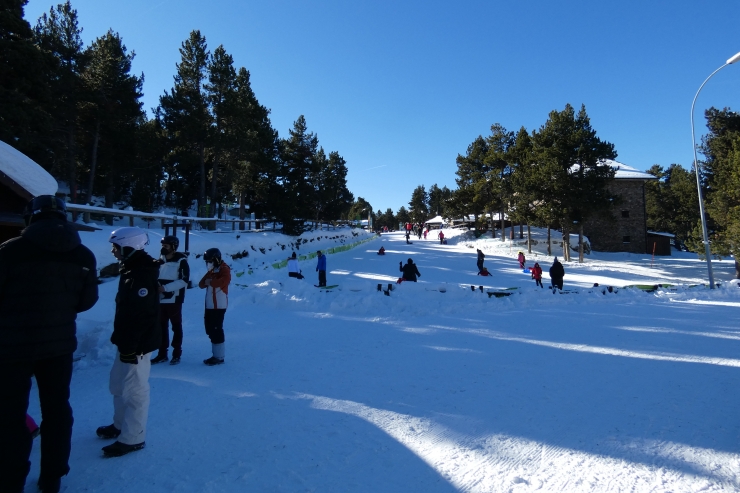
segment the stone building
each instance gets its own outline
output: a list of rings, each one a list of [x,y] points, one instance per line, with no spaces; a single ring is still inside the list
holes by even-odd
[[[607,160],[603,163],[616,169],[614,180],[609,184],[609,189],[612,194],[621,196],[622,201],[611,209],[611,218],[593,217],[584,223],[584,235],[588,237],[593,250],[612,252],[627,252],[644,254],[648,251],[647,240],[647,218],[645,206],[645,181],[658,178],[616,161]]]

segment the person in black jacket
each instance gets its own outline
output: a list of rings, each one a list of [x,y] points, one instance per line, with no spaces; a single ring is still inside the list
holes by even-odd
[[[77,348],[76,329],[76,315],[93,307],[98,298],[96,261],[91,251],[83,245],[75,228],[67,222],[64,201],[48,195],[34,198],[26,208],[27,226],[19,236],[0,245],[0,397],[0,491],[21,492],[30,469],[29,459],[33,440],[25,423],[32,378],[36,377],[42,414],[41,469],[38,485],[42,492],[59,492],[62,477],[69,472],[73,416],[69,401],[74,352]]]
[[[485,256],[483,252],[479,249],[477,249],[477,267],[480,275],[481,272],[482,274],[484,261]]]
[[[556,287],[562,291],[563,287],[564,269],[562,265],[555,256],[553,264],[549,270],[549,273],[553,287]]]
[[[403,266],[402,262],[399,262],[399,270],[403,273],[402,280],[407,281],[417,282],[417,275],[419,278],[421,274],[420,274],[417,267],[413,262],[414,261],[409,257],[407,264]]]
[[[146,232],[138,227],[125,227],[112,231],[109,242],[113,244],[112,253],[120,261],[120,276],[116,302],[113,333],[110,341],[119,348],[111,370],[109,388],[113,396],[114,408],[113,424],[97,428],[97,436],[107,439],[117,438],[117,442],[102,448],[106,456],[117,457],[144,448],[149,404],[149,377],[151,366],[150,353],[159,348],[161,335],[159,320],[159,264],[142,249],[149,241]]]

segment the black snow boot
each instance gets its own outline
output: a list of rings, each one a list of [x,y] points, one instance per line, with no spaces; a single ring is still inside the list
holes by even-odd
[[[104,447],[102,449],[106,457],[119,457],[135,451],[142,450],[145,446],[145,441],[138,444],[130,445],[117,441],[112,444]]]
[[[174,357],[171,359],[169,364],[172,365],[176,365],[180,363],[180,357],[176,356],[172,356]]]
[[[212,366],[219,365],[224,363],[224,359],[217,358],[213,356],[203,361],[208,366]]]
[[[105,439],[112,439],[116,438],[121,435],[121,430],[117,429],[112,423],[111,425],[98,427],[96,431],[98,437]]]
[[[159,353],[156,357],[151,360],[151,364],[156,364],[168,361],[169,359],[166,353],[165,354]]]

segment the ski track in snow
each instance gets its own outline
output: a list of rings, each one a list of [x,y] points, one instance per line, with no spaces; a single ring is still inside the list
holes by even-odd
[[[71,393],[75,419],[70,475],[62,480],[66,491],[117,492],[129,489],[154,492],[293,491],[370,492],[625,492],[740,491],[740,425],[737,420],[740,347],[740,330],[736,326],[740,290],[731,282],[733,262],[715,264],[717,278],[727,281],[719,291],[687,287],[702,280],[704,264],[686,254],[652,260],[646,255],[595,254],[582,265],[566,264],[566,287],[580,294],[556,295],[536,287],[516,266],[517,246],[449,234],[449,246],[430,240],[407,245],[399,232],[328,257],[329,281],[341,287],[324,293],[313,287],[315,259],[300,262],[307,281],[297,281],[268,266],[290,254],[287,237],[265,234],[209,234],[202,231],[191,238],[194,252],[216,245],[225,252],[251,252],[247,258],[230,261],[234,273],[254,271],[234,278],[226,320],[226,365],[210,368],[201,365],[210,348],[202,327],[202,290],[188,290],[184,310],[184,355],[180,366],[157,365],[152,368],[152,400],[146,450],[118,459],[102,460],[94,428],[110,421],[112,409],[106,378],[116,349],[109,343],[116,282],[101,283],[101,298],[96,307],[78,318],[79,345]],[[403,283],[386,296],[375,289],[397,280],[398,262],[412,256],[423,274],[419,283]],[[345,231],[309,233],[300,253],[359,240]],[[613,295],[592,289],[593,278],[603,285],[649,284],[669,281],[684,285],[652,293],[623,289]],[[102,266],[111,262],[106,230],[82,236]],[[475,276],[475,246],[483,247],[492,277]],[[469,287],[481,285],[487,289],[520,288],[509,297],[491,298]],[[38,478],[39,446],[35,442],[27,490]],[[197,283],[206,267],[191,254],[192,279]],[[552,256],[528,254],[547,271]],[[38,400],[34,389],[29,412],[39,417]],[[151,254],[158,250],[156,232],[152,232]],[[375,255],[380,244],[386,245],[386,257]]]

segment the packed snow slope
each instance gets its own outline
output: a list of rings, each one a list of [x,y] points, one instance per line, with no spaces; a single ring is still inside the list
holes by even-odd
[[[270,233],[197,233],[192,237],[190,262],[196,284],[206,267],[194,254],[216,245],[226,254],[248,251],[246,258],[224,257],[235,272],[226,319],[226,364],[207,368],[201,361],[210,355],[210,343],[202,328],[203,291],[188,290],[184,307],[184,353],[180,366],[158,365],[151,369],[151,402],[146,449],[120,458],[103,459],[95,428],[112,422],[112,402],[106,382],[115,349],[110,343],[116,281],[101,283],[99,304],[78,318],[80,346],[71,388],[75,417],[71,470],[62,482],[69,492],[323,492],[738,491],[740,487],[740,426],[738,422],[740,371],[740,288],[732,281],[733,261],[713,263],[721,288],[687,287],[705,279],[705,264],[689,253],[652,260],[646,255],[592,253],[584,264],[565,263],[567,295],[540,288],[515,263],[519,245],[459,236],[442,245],[432,238],[407,244],[401,234],[388,234],[328,257],[328,282],[340,287],[327,292],[316,288],[315,258],[301,262],[306,280],[289,279],[286,270],[270,267],[294,250],[295,240]],[[367,234],[346,229],[311,232],[300,246],[299,255],[369,239]],[[413,258],[422,275],[419,283],[403,283],[386,296],[375,287],[394,282],[407,258]],[[107,239],[111,227],[81,235],[103,266],[111,261]],[[607,294],[592,288],[594,281],[604,286],[668,283],[680,286],[650,293],[630,288]],[[475,247],[483,248],[492,277],[477,276]],[[470,285],[493,291],[519,287],[510,297],[490,297]],[[38,478],[39,444],[35,443],[29,486]],[[149,252],[157,255],[161,230],[152,230]],[[553,258],[540,254],[527,260],[548,269]],[[30,413],[39,418],[38,398],[33,392]],[[383,244],[386,256],[375,253]]]

